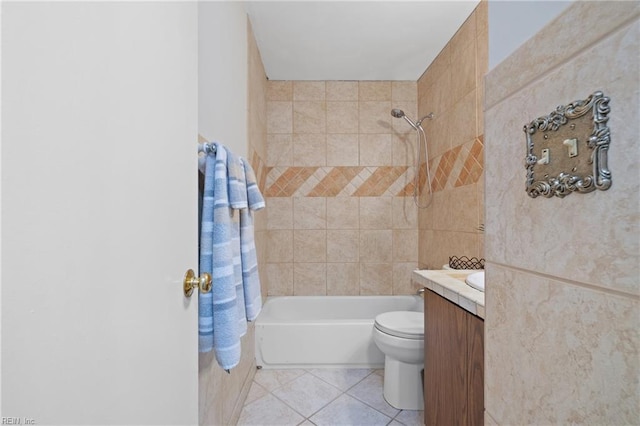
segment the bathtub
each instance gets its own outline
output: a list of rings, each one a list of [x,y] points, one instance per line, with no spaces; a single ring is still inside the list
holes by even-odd
[[[260,368],[321,368],[325,367],[342,368],[380,368],[384,366],[384,355],[373,342],[372,331],[375,317],[382,312],[403,310],[412,311],[423,311],[423,300],[420,296],[408,295],[404,296],[288,296],[268,298],[255,323],[255,337],[256,365]]]

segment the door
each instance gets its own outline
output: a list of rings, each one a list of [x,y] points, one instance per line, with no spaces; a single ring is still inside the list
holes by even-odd
[[[185,300],[180,283],[187,268],[197,269],[197,8],[196,2],[2,3],[2,143],[1,148],[2,274],[2,416],[40,424],[193,424],[198,422],[197,296]]]

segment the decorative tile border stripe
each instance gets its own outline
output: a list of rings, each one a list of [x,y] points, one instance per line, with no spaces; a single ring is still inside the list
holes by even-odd
[[[387,196],[412,196],[414,188],[414,167],[402,166],[377,166],[373,167],[355,166],[338,166],[334,167],[263,167],[265,175],[264,181],[266,186],[264,192],[267,197],[325,197],[348,196],[368,197]],[[483,149],[482,136],[467,144],[453,148],[430,162],[432,190],[436,192],[477,182],[483,171]],[[424,165],[420,169],[419,186],[421,193],[425,187],[427,179]]]
[[[256,176],[258,186],[260,191],[264,193],[266,181],[268,170],[265,163],[258,153],[254,149],[250,148],[252,152],[250,156],[251,160],[250,162]]]

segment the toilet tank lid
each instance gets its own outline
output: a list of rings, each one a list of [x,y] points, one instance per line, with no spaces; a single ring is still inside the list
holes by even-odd
[[[424,336],[424,313],[420,312],[406,311],[393,311],[377,315],[375,319],[375,326],[382,331],[389,334],[400,337],[414,338],[419,338]]]

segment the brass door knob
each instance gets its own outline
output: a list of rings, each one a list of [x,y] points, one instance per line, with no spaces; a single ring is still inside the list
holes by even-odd
[[[211,291],[212,283],[211,275],[208,273],[203,273],[200,277],[196,277],[194,271],[190,268],[186,273],[184,278],[183,285],[183,289],[185,297],[191,297],[194,290],[199,288],[201,293],[207,293]]]

